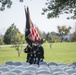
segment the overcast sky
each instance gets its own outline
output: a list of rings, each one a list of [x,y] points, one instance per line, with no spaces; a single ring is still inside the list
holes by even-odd
[[[26,21],[24,9],[24,6],[28,7],[26,6],[30,7],[29,8],[31,19],[34,25],[36,25],[41,31],[45,31],[46,33],[49,32],[53,31],[57,32],[57,26],[60,25],[66,25],[67,27],[70,26],[72,27],[71,32],[71,33],[74,32],[75,26],[75,22],[76,20],[71,20],[73,19],[69,20],[68,19],[67,21],[66,16],[71,16],[69,15],[61,15],[60,18],[56,19],[55,18],[53,19],[47,19],[47,18],[46,14],[45,16],[41,15],[42,9],[45,5],[46,0],[24,0],[24,2],[22,3],[19,2],[19,0],[13,0],[13,3],[10,9],[5,8],[7,9],[6,10],[2,12],[1,10],[0,13],[0,33],[3,34],[4,34],[4,33],[9,26],[14,23],[15,23],[15,24],[20,31],[20,32],[24,34],[24,32]]]

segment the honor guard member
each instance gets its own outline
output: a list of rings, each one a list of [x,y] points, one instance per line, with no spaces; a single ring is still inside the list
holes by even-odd
[[[39,62],[43,62],[44,56],[44,51],[43,47],[39,44],[34,45],[32,46],[33,50],[33,64],[39,64]]]
[[[25,53],[27,53],[27,61],[25,62],[29,62],[31,64],[39,64],[39,62],[43,62],[44,56],[44,51],[43,47],[39,44],[32,43],[32,44],[31,48],[30,45],[27,45],[27,46],[24,50]]]
[[[28,45],[27,46],[24,50],[24,53],[27,53],[27,58],[26,62],[29,62],[31,64],[36,64],[36,51],[35,53],[36,48],[36,44],[32,44],[32,46]]]
[[[27,53],[27,58],[26,62],[29,62],[31,65],[32,62],[31,61],[32,51],[32,47],[30,45],[26,45],[28,46],[24,49],[24,53]]]
[[[36,57],[37,55],[36,59],[36,63],[39,64],[39,62],[43,62],[44,56],[44,49],[41,45],[37,45],[37,49],[38,49],[36,52]]]

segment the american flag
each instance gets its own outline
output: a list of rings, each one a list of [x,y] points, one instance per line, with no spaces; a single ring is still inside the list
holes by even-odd
[[[25,40],[26,40],[28,44],[33,43],[33,42],[36,43],[41,41],[41,37],[40,37],[38,32],[34,25],[33,24],[30,18],[29,8],[27,6],[27,12],[25,8],[26,17],[26,21],[25,34]]]
[[[40,41],[41,38],[40,37],[35,27],[32,25],[30,29],[30,33],[31,32],[29,36],[30,40],[32,38],[33,41]]]

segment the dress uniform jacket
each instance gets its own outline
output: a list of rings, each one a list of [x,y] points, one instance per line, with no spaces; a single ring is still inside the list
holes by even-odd
[[[27,45],[28,46],[24,49],[24,53],[27,53],[27,61],[25,61],[31,63],[31,59],[32,53],[32,48]]]
[[[27,62],[29,62],[31,64],[39,64],[39,62],[42,62],[44,58],[44,50],[42,46],[36,45],[38,46],[33,46],[31,49],[28,45],[24,50],[24,52],[27,53]]]

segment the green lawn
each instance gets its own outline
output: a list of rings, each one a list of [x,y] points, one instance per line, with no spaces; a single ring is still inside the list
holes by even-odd
[[[61,62],[65,63],[70,64],[74,62],[76,62],[76,42],[72,43],[71,42],[67,43],[54,43],[53,42],[52,47],[51,49],[49,43],[47,43],[43,44],[44,50],[44,58],[45,56],[44,61],[48,63],[51,62],[61,63]],[[14,49],[16,48],[6,47],[8,46],[0,48],[0,64],[4,64],[6,61],[10,61],[17,62],[15,61],[24,62],[26,61],[26,55],[23,51],[26,46],[22,48],[21,56],[19,57],[18,58],[17,51]]]

